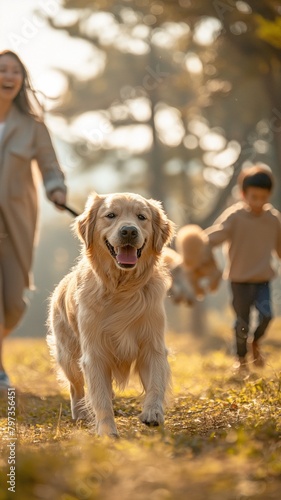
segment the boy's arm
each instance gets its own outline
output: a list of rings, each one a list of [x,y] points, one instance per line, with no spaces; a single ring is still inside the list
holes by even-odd
[[[231,233],[232,229],[233,219],[232,214],[224,213],[215,221],[214,225],[206,229],[205,232],[207,234],[210,247],[214,247],[221,244],[230,238]]]

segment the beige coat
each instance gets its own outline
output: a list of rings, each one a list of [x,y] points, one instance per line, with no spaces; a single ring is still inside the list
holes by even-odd
[[[25,277],[26,286],[30,286],[30,271],[32,264],[32,260],[37,218],[37,193],[36,184],[32,172],[32,159],[36,160],[41,173],[46,193],[48,197],[52,191],[59,189],[65,191],[64,177],[57,160],[48,131],[44,123],[37,121],[31,117],[20,112],[14,105],[8,116],[0,146],[0,210],[14,246]]]

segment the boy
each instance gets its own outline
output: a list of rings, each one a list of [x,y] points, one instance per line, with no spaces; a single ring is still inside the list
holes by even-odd
[[[246,357],[247,351],[247,340],[249,329],[250,311],[253,306],[257,309],[259,322],[257,327],[253,334],[252,351],[254,364],[261,367],[265,364],[260,350],[259,342],[266,330],[272,317],[269,282],[274,277],[274,272],[271,266],[271,260],[274,250],[281,259],[281,214],[268,203],[273,187],[273,177],[270,169],[262,165],[256,165],[241,172],[238,181],[243,200],[224,211],[214,225],[206,230],[211,248],[226,241],[228,245],[228,267],[226,275],[230,281],[233,301],[232,302],[233,308],[236,315],[235,328],[237,355],[238,359],[236,366],[242,375],[247,374],[248,370]]]

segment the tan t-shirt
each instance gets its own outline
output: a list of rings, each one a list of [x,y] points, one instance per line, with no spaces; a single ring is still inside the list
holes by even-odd
[[[206,230],[211,247],[213,247],[226,242],[228,254],[228,264],[224,276],[234,282],[256,283],[271,280],[274,276],[274,271],[272,267],[272,257],[275,251],[281,259],[281,214],[269,204],[266,204],[262,213],[258,215],[253,214],[247,205],[243,202],[239,202],[228,209],[220,216],[214,224]]]

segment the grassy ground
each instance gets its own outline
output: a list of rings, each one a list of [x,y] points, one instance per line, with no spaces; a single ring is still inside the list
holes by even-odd
[[[261,371],[255,371],[251,366],[251,376],[244,381],[234,376],[231,369],[233,359],[229,353],[230,332],[228,327],[216,321],[211,327],[213,334],[194,343],[191,336],[169,333],[166,342],[173,351],[170,357],[174,386],[174,394],[166,414],[165,427],[149,429],[139,422],[137,416],[140,411],[141,397],[137,381],[133,380],[125,393],[117,394],[114,404],[117,424],[121,439],[115,440],[97,438],[91,428],[71,422],[68,394],[57,385],[44,339],[12,339],[6,342],[5,355],[9,372],[16,389],[16,492],[9,491],[8,476],[10,469],[8,461],[14,458],[11,445],[15,436],[8,436],[7,419],[7,395],[3,393],[0,398],[1,472],[0,499],[39,500],[109,500],[120,497],[124,500],[205,500],[280,499],[281,483],[281,336],[281,318],[274,321],[264,345],[268,365]]]

